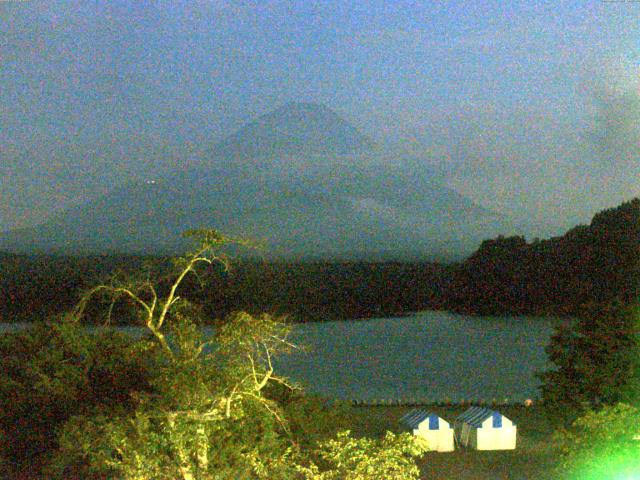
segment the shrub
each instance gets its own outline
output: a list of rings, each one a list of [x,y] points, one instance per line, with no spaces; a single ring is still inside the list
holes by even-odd
[[[559,478],[590,480],[596,480],[610,478],[634,478],[640,471],[640,442],[637,438],[640,433],[640,410],[625,404],[617,404],[612,406],[606,406],[597,412],[589,411],[573,423],[571,428],[558,434],[562,446],[562,457],[558,474]]]
[[[0,416],[1,454],[8,466],[19,467],[30,462],[39,455],[49,453],[57,447],[56,432],[71,416],[83,413],[99,405],[119,405],[123,408],[131,408],[131,393],[149,389],[141,348],[143,343],[134,343],[130,337],[114,331],[96,331],[92,333],[84,327],[68,319],[37,323],[19,331],[0,335]]]

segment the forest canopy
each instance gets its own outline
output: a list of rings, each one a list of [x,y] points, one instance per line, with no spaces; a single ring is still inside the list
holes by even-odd
[[[289,315],[290,319],[297,322],[399,315],[427,309],[442,309],[471,314],[574,316],[591,304],[629,303],[640,294],[640,198],[596,214],[590,224],[577,226],[559,237],[528,242],[523,236],[499,237],[484,241],[470,257],[458,264],[380,262],[334,262],[330,261],[302,263],[245,261],[238,259],[228,274],[212,269],[206,274],[221,287],[217,290],[203,291],[193,282],[187,286],[212,316],[223,316],[235,310]],[[103,256],[86,257],[22,256],[3,254],[0,258],[0,268],[3,274],[0,280],[0,318],[6,322],[37,319],[65,311],[78,300],[78,292],[100,280],[114,270],[136,270],[147,262],[160,260],[149,257]]]

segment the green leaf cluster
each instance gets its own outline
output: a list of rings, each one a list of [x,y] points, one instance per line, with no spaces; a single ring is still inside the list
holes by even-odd
[[[353,438],[348,430],[339,432],[336,437],[320,443],[315,453],[318,463],[312,462],[307,466],[298,466],[297,471],[303,474],[304,480],[418,480],[420,473],[419,469],[413,460],[427,451],[427,446],[408,433],[404,433],[397,436],[391,432],[387,432],[384,438],[380,439],[360,438]]]
[[[126,408],[131,405],[131,394],[149,389],[145,358],[147,354],[145,350],[152,347],[142,339],[135,343],[130,336],[112,330],[88,329],[67,318],[56,321],[37,323],[23,330],[4,334],[0,338],[0,453],[5,462],[6,469],[17,469],[55,448],[57,431],[71,416],[86,413],[97,406]]]
[[[632,478],[640,472],[640,410],[624,403],[619,403],[611,406],[607,406],[596,412],[591,410],[574,421],[570,429],[558,432],[557,437],[563,446],[560,466],[556,473],[558,478],[567,479],[595,480],[609,478]]]

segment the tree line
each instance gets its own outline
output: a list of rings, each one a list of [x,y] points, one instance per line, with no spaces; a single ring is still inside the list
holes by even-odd
[[[484,241],[475,253],[461,263],[448,265],[425,262],[332,262],[238,261],[230,272],[222,272],[213,267],[202,273],[221,287],[214,291],[200,288],[197,280],[191,279],[185,287],[215,317],[222,317],[236,310],[289,315],[290,319],[298,322],[400,315],[427,309],[443,309],[463,313],[486,315],[546,315],[573,316],[582,314],[590,304],[605,305],[618,301],[626,304],[638,297],[640,281],[640,199],[634,199],[619,206],[597,213],[590,224],[577,226],[562,236],[529,242],[522,236],[500,237]],[[0,254],[0,320],[7,322],[43,318],[66,310],[77,302],[80,291],[99,281],[115,270],[123,272],[139,269],[148,262],[169,261],[147,257],[107,256],[81,257],[43,256],[23,256]],[[128,317],[123,314],[119,318],[126,323]]]
[[[589,305],[609,305],[617,301],[628,304],[637,300],[640,290],[640,199],[637,198],[596,214],[589,225],[580,225],[570,230],[563,236],[528,242],[522,236],[500,237],[484,241],[475,253],[452,269],[452,279],[441,302],[447,310],[476,314],[522,314],[571,316],[582,315]]]
[[[290,321],[299,322],[400,315],[427,308],[437,308],[447,286],[447,266],[430,263],[374,262],[312,262],[304,263],[246,260],[234,262],[230,271],[224,272],[214,266],[204,269],[200,279],[188,278],[183,288],[206,308],[210,317],[221,318],[234,311],[263,312],[288,316]],[[150,257],[104,256],[100,257],[24,256],[4,255],[0,260],[0,319],[5,322],[28,321],[45,318],[69,309],[77,302],[81,292],[114,271],[124,274],[142,268],[148,263],[167,263],[169,259],[154,259]],[[214,283],[220,287],[216,289],[201,288],[201,279]],[[132,319],[122,311],[118,321],[129,324]]]

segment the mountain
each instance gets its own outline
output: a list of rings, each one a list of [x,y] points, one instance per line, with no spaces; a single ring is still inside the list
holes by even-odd
[[[98,253],[175,253],[185,247],[179,233],[189,228],[214,227],[224,232],[266,240],[268,255],[290,258],[393,259],[419,258],[436,259],[458,258],[474,250],[481,240],[503,233],[513,233],[513,226],[501,216],[482,208],[447,187],[418,161],[394,152],[384,151],[329,109],[320,105],[295,103],[287,105],[250,123],[212,148],[208,165],[175,173],[169,177],[122,185],[111,192],[81,206],[68,209],[40,226],[7,232],[0,237],[0,249],[13,252]]]
[[[325,106],[311,103],[290,103],[251,122],[215,146],[211,154],[213,158],[233,161],[240,164],[249,161],[253,162],[257,159],[282,157],[283,155],[302,154],[342,155],[366,151],[373,147],[373,142],[351,125]]]

